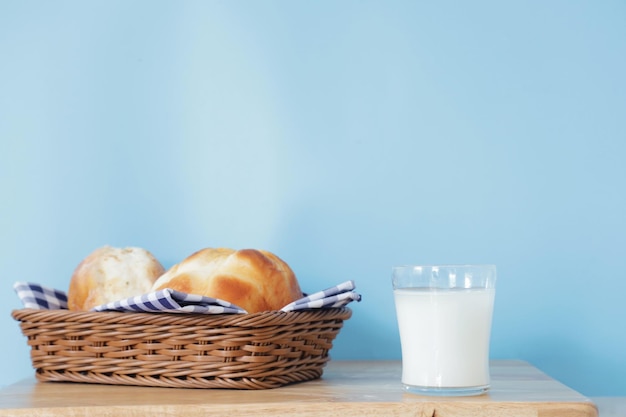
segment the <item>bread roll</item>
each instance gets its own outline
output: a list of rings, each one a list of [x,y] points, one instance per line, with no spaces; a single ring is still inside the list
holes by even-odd
[[[86,311],[98,305],[148,293],[157,278],[165,272],[163,267],[160,263],[151,253],[144,249],[135,247],[119,248],[105,246],[96,250],[86,257],[76,268],[71,278],[68,294],[68,309],[78,311]]]
[[[183,292],[217,298],[233,303],[251,313],[273,310],[279,310],[286,305],[302,297],[302,292],[293,272],[285,262],[275,255],[267,251],[251,249],[236,250],[225,248],[205,248],[191,255],[171,268],[156,281],[152,290],[169,288]]]

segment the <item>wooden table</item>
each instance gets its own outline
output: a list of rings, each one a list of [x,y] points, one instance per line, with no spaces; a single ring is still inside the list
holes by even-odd
[[[395,416],[462,417],[478,416],[491,417],[554,417],[558,416],[577,417],[597,417],[597,408],[591,400],[546,375],[526,362],[516,361],[495,361],[491,362],[492,388],[487,394],[474,397],[426,397],[404,392],[400,384],[401,366],[400,361],[331,361],[327,366],[321,379],[268,390],[242,390],[157,388],[54,382],[38,382],[33,378],[11,385],[0,391],[0,416],[75,416],[79,415],[120,417],[127,416],[179,416],[184,417],[206,415],[253,416],[380,416],[391,415]]]

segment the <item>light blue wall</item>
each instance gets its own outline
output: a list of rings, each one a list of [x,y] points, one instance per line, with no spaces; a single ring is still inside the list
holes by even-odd
[[[626,4],[621,1],[438,2],[392,1],[48,1],[6,0],[0,2],[0,241],[1,386],[33,375],[26,343],[9,312],[20,305],[10,286],[17,280],[29,280],[64,289],[77,262],[103,244],[144,246],[169,266],[205,246],[255,247],[273,250],[291,264],[307,292],[353,278],[363,297],[330,352],[335,359],[400,358],[389,274],[392,265],[402,263],[495,263],[500,273],[492,339],[492,357],[525,359],[585,395],[626,395],[626,89]]]

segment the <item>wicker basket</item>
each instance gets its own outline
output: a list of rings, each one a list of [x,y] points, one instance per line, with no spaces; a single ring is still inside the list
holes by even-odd
[[[319,378],[327,361],[332,343],[344,323],[351,315],[351,309],[344,307],[290,312],[275,311],[251,314],[225,314],[215,315],[154,313],[72,312],[65,310],[42,310],[28,309],[14,310],[11,315],[18,321],[31,349],[32,363],[39,381],[63,381],[125,385],[192,388],[266,389]]]

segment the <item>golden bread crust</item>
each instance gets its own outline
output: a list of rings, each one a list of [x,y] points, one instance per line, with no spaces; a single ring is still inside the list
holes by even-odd
[[[268,251],[252,249],[235,250],[226,248],[206,248],[196,252],[171,268],[156,281],[152,289],[153,291],[169,288],[183,292],[217,298],[233,303],[251,313],[280,309],[286,305],[302,297],[302,292],[294,273],[282,259]]]

